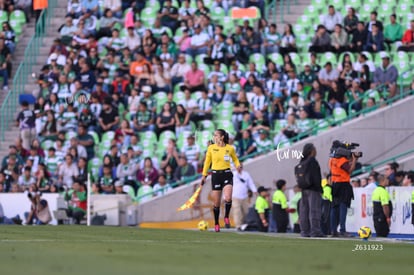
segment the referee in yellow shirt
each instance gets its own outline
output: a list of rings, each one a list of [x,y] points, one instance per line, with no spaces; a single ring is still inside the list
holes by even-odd
[[[213,207],[215,222],[215,231],[220,232],[219,218],[222,193],[224,193],[225,207],[224,223],[226,228],[230,228],[229,216],[232,202],[233,174],[231,170],[231,159],[236,167],[236,168],[240,168],[240,163],[236,155],[234,147],[228,144],[229,142],[229,135],[224,129],[219,129],[214,132],[213,140],[214,138],[214,143],[209,146],[207,150],[206,157],[203,168],[201,184],[204,185],[206,179],[211,166],[212,174],[212,189]]]

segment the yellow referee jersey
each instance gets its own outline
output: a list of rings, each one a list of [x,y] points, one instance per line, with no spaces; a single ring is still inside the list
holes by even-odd
[[[205,160],[202,174],[207,177],[210,166],[212,170],[225,170],[231,168],[230,159],[231,159],[236,167],[240,167],[240,163],[237,157],[233,146],[227,144],[223,147],[221,147],[216,144],[213,144],[208,147]]]

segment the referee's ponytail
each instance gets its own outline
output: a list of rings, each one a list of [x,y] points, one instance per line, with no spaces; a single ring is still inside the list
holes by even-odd
[[[225,144],[229,144],[229,136],[228,132],[224,131],[226,130],[221,129],[217,129],[218,133],[219,131],[220,133],[223,137],[223,141]]]

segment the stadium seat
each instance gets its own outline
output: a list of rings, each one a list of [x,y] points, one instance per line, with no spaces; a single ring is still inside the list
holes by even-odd
[[[276,120],[274,121],[273,130],[274,134],[278,134],[282,128],[286,127],[287,125],[287,120],[285,119],[279,119],[281,120]]]
[[[150,8],[156,11],[160,10],[161,6],[160,5],[160,1],[156,0],[150,0],[146,1],[146,8]]]
[[[185,93],[181,91],[176,91],[178,92],[175,92],[173,96],[173,100],[178,104],[180,104],[180,102],[182,102],[185,98]]]
[[[337,108],[334,108],[333,112],[333,116],[335,121],[342,121],[346,119],[347,117],[347,115],[346,110],[340,107],[335,107]]]
[[[167,96],[168,95],[164,92],[157,92],[154,96],[155,101],[156,99],[157,107],[157,113],[159,113],[162,109],[163,105],[168,101]]]
[[[14,11],[10,13],[9,21],[14,21],[20,24],[20,25],[24,25],[26,22],[26,17],[24,13],[20,10],[14,10]]]
[[[1,23],[5,22],[9,20],[8,17],[8,12],[3,10],[0,10],[0,23]]]
[[[91,137],[92,135],[93,141],[94,139],[95,146],[99,146],[98,145],[100,142],[99,135],[94,131],[88,131],[88,133]]]
[[[327,61],[332,63],[332,66],[336,67],[337,63],[338,65],[338,60],[336,58],[336,54],[335,54],[331,52],[327,52],[320,55],[320,60],[321,66],[325,65]]]
[[[218,6],[216,6],[216,7],[211,10],[210,9],[211,18],[213,22],[217,22],[222,21],[225,16],[225,12],[223,8]]]
[[[236,132],[232,123],[230,120],[219,120],[215,122],[218,129],[224,129],[229,133],[234,135]]]
[[[215,128],[215,127],[214,123],[210,120],[203,120],[198,122],[198,127],[199,125],[198,129],[202,131],[207,131],[214,132]]]
[[[284,62],[283,59],[282,55],[279,53],[271,53],[273,54],[269,54],[267,57],[276,64],[279,65],[283,65]]]
[[[102,162],[101,158],[97,157],[94,158],[88,161],[88,173],[90,173],[92,178],[91,181],[95,182],[98,181],[99,171],[99,170],[103,163]]]
[[[178,136],[177,141],[177,147],[181,149],[182,147],[183,149],[183,146],[187,144],[187,137],[194,132],[191,131],[185,131],[181,132]]]
[[[50,148],[54,146],[54,141],[50,140],[44,140],[41,144],[41,148],[45,151],[46,151]]]

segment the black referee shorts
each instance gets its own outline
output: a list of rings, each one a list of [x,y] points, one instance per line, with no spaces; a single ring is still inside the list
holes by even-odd
[[[213,170],[212,173],[212,181],[211,179],[212,186],[212,190],[218,191],[222,191],[225,185],[233,185],[233,173],[229,169],[227,170]]]

